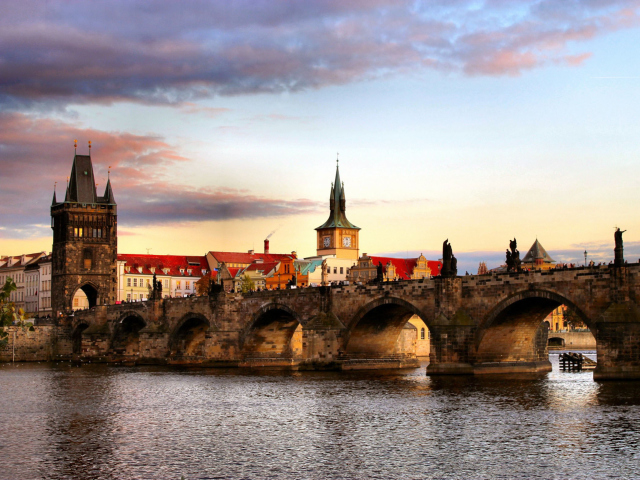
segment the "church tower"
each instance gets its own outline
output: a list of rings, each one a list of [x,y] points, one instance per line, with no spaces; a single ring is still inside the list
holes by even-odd
[[[357,260],[359,257],[359,232],[360,228],[352,224],[346,217],[346,203],[343,183],[341,183],[339,171],[339,167],[337,164],[335,181],[331,188],[330,201],[330,214],[328,220],[322,225],[316,228],[317,234],[317,255],[334,255],[338,258]]]
[[[52,264],[52,309],[56,318],[71,311],[74,296],[80,288],[86,296],[90,307],[115,303],[117,294],[117,207],[109,178],[103,197],[97,196],[91,159],[91,155],[79,155],[75,153],[64,201],[57,203],[55,190],[51,207],[51,227],[53,231]]]

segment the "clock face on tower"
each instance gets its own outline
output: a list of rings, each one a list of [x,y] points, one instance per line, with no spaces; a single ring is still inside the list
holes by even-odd
[[[351,247],[351,237],[343,237],[343,246],[346,247]]]
[[[330,241],[331,241],[330,237],[326,236],[323,239],[323,245],[326,249],[327,248],[330,246]]]

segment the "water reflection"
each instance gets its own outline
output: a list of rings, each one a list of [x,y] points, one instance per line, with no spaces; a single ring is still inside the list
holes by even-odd
[[[105,366],[31,365],[0,365],[0,420],[10,433],[0,441],[0,470],[3,478],[85,478],[89,479],[154,478],[318,478],[616,478],[640,476],[638,452],[640,437],[640,382],[593,382],[592,372],[560,373],[552,354],[553,373],[537,376],[425,377],[424,368],[394,372],[251,372],[234,370],[176,369],[155,367],[119,368]]]

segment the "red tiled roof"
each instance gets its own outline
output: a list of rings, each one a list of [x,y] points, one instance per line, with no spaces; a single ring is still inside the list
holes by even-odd
[[[265,275],[269,274],[273,270],[277,268],[280,262],[271,262],[267,263],[254,263],[246,267],[244,271],[261,271]]]
[[[408,259],[388,257],[369,256],[371,259],[374,266],[378,266],[378,263],[382,263],[383,269],[386,273],[386,265],[390,262],[395,268],[397,276],[401,279],[410,279],[417,262],[418,258],[406,258]],[[436,276],[440,274],[442,262],[427,260],[427,265],[431,270],[431,276]]]
[[[241,268],[233,267],[232,268],[228,268],[228,270],[232,278],[235,278],[240,270],[242,270]]]
[[[147,275],[154,275],[149,268],[155,268],[156,275],[164,275],[163,269],[169,269],[166,275],[177,276],[188,276],[188,270],[192,270],[191,276],[202,277],[202,270],[210,270],[205,256],[154,255],[118,254],[118,260],[126,262],[124,267],[131,267],[131,273],[137,273],[138,266],[143,268],[140,274]],[[184,269],[184,273],[180,273],[180,269]]]
[[[255,253],[251,254],[247,252],[230,252],[210,251],[209,253],[219,262],[232,263],[249,264],[253,263],[257,260],[263,260],[263,262],[276,262],[285,259],[291,259],[293,258],[291,254],[273,254]]]
[[[22,259],[23,255],[1,257],[0,262],[6,262],[6,264],[0,266],[0,268],[11,268],[23,266],[27,265],[31,262],[42,257],[46,256],[46,252],[37,252],[39,253],[26,254],[24,255],[25,259],[25,263],[22,263]],[[11,259],[18,260],[13,265],[9,266],[7,262]]]

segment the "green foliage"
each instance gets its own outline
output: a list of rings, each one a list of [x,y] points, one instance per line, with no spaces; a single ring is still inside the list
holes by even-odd
[[[567,324],[570,329],[582,328],[586,327],[578,313],[573,309],[569,307],[563,312],[563,319]]]
[[[26,322],[26,315],[22,308],[16,310],[14,303],[10,301],[10,294],[18,288],[12,278],[8,278],[0,291],[0,329],[0,349],[8,344],[8,332],[6,332],[4,327],[14,325],[20,326],[24,329],[32,329],[34,325],[30,322]]]
[[[255,284],[249,275],[245,275],[241,284],[241,289],[242,293],[247,293],[255,289]]]

